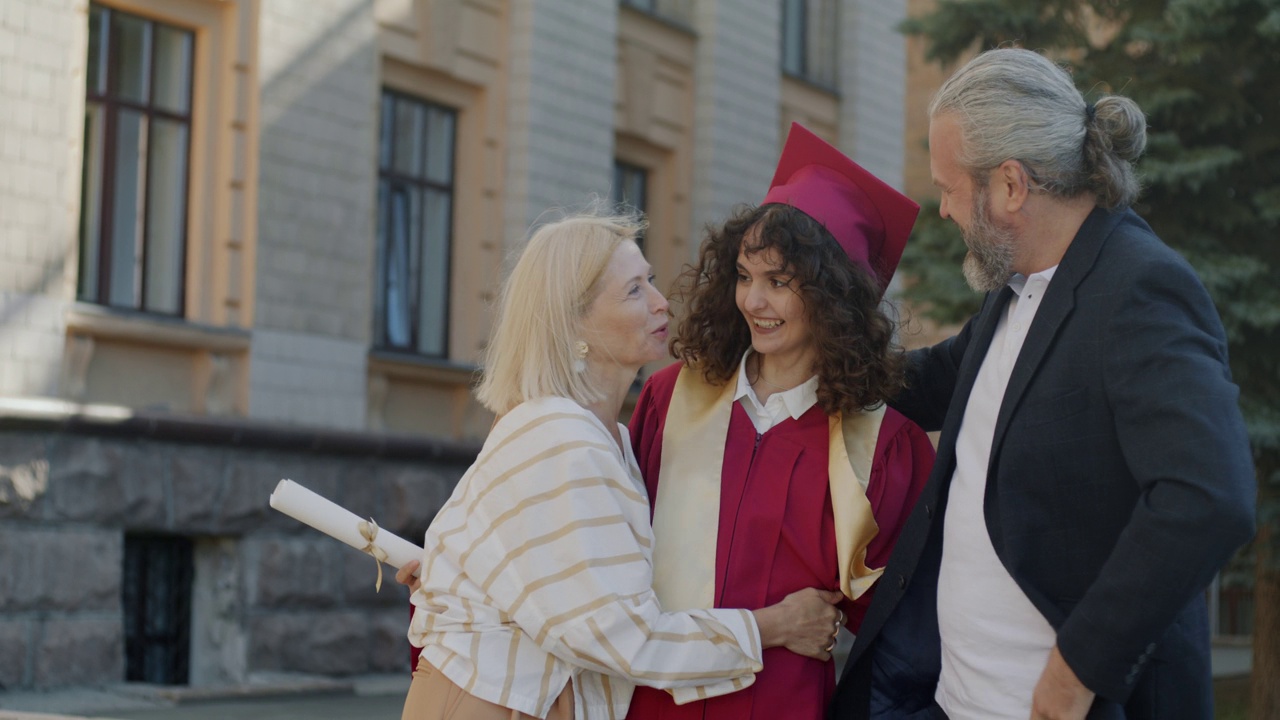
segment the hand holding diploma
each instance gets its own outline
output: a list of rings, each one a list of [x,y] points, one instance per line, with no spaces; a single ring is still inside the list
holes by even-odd
[[[270,497],[269,504],[273,508],[375,558],[378,562],[378,575],[376,587],[380,591],[382,576],[381,562],[385,562],[398,569],[420,560],[423,548],[378,527],[372,519],[362,519],[344,508],[288,479],[282,479]]]

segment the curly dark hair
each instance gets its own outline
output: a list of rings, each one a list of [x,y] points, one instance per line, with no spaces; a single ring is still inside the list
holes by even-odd
[[[672,353],[685,364],[699,370],[707,382],[720,386],[735,377],[743,354],[751,343],[750,329],[736,304],[737,260],[745,236],[753,226],[758,229],[748,254],[775,248],[792,277],[793,289],[801,296],[817,350],[814,371],[819,378],[818,405],[829,415],[874,408],[900,392],[904,384],[904,353],[894,340],[894,322],[880,309],[881,291],[877,280],[863,268],[853,263],[826,229],[802,211],[780,203],[740,209],[720,228],[711,227],[699,250],[698,263],[680,275],[678,292],[686,314],[670,344]]]

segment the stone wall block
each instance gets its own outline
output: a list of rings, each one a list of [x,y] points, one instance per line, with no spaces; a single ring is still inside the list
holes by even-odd
[[[196,542],[194,556],[195,571],[192,592],[192,613],[190,683],[194,686],[224,685],[244,682],[247,677],[247,628],[244,616],[244,567],[240,543],[236,538],[204,538]]]
[[[222,532],[251,532],[265,529],[314,532],[295,520],[270,508],[269,500],[271,494],[281,478],[290,478],[321,494],[328,492],[327,497],[333,497],[333,487],[317,487],[317,483],[311,478],[292,477],[289,471],[296,469],[287,459],[273,455],[264,455],[255,457],[231,459],[225,491],[220,505],[218,525]]]
[[[370,629],[367,614],[351,611],[290,612],[259,614],[251,620],[250,671],[274,670],[339,675],[347,675],[367,672],[369,667]]]
[[[41,517],[45,510],[49,488],[49,462],[44,437],[33,433],[12,432],[0,435],[0,520]]]
[[[323,608],[332,606],[339,601],[337,580],[342,574],[340,552],[359,555],[358,551],[313,530],[313,538],[269,538],[257,543],[256,565],[251,572],[255,579],[251,586],[250,605],[262,608]],[[370,570],[374,561],[370,558]]]
[[[42,585],[42,581],[36,550],[46,534],[20,527],[0,525],[0,611],[9,611],[34,609],[38,606]]]
[[[387,515],[393,510],[382,505],[379,489],[381,484],[377,464],[367,461],[361,461],[342,465],[330,464],[326,466],[326,471],[333,474],[339,493],[329,497],[358,516],[365,518],[373,517],[380,526],[395,527],[387,522]]]
[[[172,529],[185,534],[196,533],[213,533],[222,531],[216,524],[218,502],[224,493],[226,473],[227,453],[203,448],[188,446],[175,450],[171,455],[170,464],[172,503]]]
[[[409,668],[411,648],[407,638],[409,615],[407,601],[397,609],[381,610],[371,617],[371,628],[369,636],[370,654],[369,659],[371,672],[403,672]]]
[[[311,624],[305,643],[300,643],[299,648],[306,646],[307,652],[292,661],[297,664],[288,669],[304,672],[339,675],[367,672],[369,667],[369,653],[370,625],[367,613],[354,611],[329,612],[319,616],[319,622]]]
[[[13,688],[23,687],[26,683],[27,660],[32,646],[33,621],[25,620],[0,620],[0,653],[0,692]]]
[[[37,571],[41,579],[40,609],[119,612],[123,569],[123,535],[114,531],[73,530],[42,532],[36,554]]]
[[[418,544],[422,542],[422,534],[441,507],[449,498],[461,474],[454,476],[424,467],[404,464],[386,466],[381,472],[384,514],[380,521],[398,533],[404,533],[406,538]]]
[[[131,442],[119,444],[125,492],[125,515],[120,524],[132,530],[170,530],[169,515],[170,460],[169,454],[174,446],[160,443],[139,443]]]
[[[74,529],[32,529],[19,526],[0,529],[0,611],[119,611],[122,568],[122,537],[118,532]]]
[[[125,670],[123,624],[119,617],[51,618],[44,622],[41,641],[35,650],[33,686],[40,688],[52,688],[73,685],[99,685],[122,682]]]
[[[283,671],[287,665],[286,653],[289,649],[288,645],[306,634],[308,629],[306,617],[287,610],[255,615],[249,619],[248,628],[247,672],[251,673],[257,671]]]
[[[408,592],[406,588],[395,581],[396,569],[386,564],[382,564],[383,578],[381,590],[376,590],[377,569],[373,557],[344,546],[345,551],[340,556],[340,581],[343,599],[346,604],[360,606],[393,606],[408,607]]]
[[[53,519],[84,520],[139,529],[164,529],[167,517],[166,478],[162,445],[140,444],[80,437],[63,437],[49,451],[52,459],[49,475]]]
[[[52,502],[52,515],[57,519],[117,522],[124,516],[125,494],[120,453],[101,439],[73,436],[62,436],[55,439],[51,448],[50,491]]]
[[[196,612],[206,619],[192,627],[202,641],[193,658],[193,682],[243,678],[254,669],[342,674],[404,670],[407,654],[408,591],[394,582],[394,570],[385,566],[382,593],[374,593],[374,560],[268,507],[269,494],[281,477],[290,477],[415,542],[464,469],[458,465],[282,450],[274,451],[52,432],[0,434],[0,466],[49,458],[47,494],[31,505],[31,515],[0,519],[0,684],[7,688],[40,688],[120,682],[124,671],[121,590],[125,533],[155,528],[224,541],[218,548],[219,577],[197,547]]]

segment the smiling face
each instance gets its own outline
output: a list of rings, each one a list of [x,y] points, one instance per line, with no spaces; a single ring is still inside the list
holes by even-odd
[[[583,321],[585,340],[589,346],[588,363],[604,370],[615,368],[634,374],[642,365],[667,356],[666,343],[668,332],[668,301],[652,283],[651,268],[634,241],[625,241],[618,246],[599,281],[599,292],[591,302]]]
[[[784,361],[788,365],[805,360],[816,352],[804,302],[795,285],[796,281],[783,264],[781,256],[775,248],[766,248],[752,253],[746,250],[757,245],[755,238],[756,229],[752,228],[744,237],[737,261],[738,276],[735,297],[737,306],[747,323],[751,333],[752,348],[762,355]]]

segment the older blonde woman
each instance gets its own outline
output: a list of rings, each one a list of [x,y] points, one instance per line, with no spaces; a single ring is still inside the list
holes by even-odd
[[[641,225],[624,217],[575,216],[543,226],[531,239],[505,285],[477,396],[498,418],[479,455],[426,533],[421,582],[410,598],[416,609],[408,637],[423,650],[403,711],[406,719],[552,717],[616,718],[626,714],[634,683],[664,688],[697,687],[706,698],[749,686],[762,666],[762,649],[777,646],[823,660],[841,612],[833,606],[841,594],[806,588],[762,610],[717,609],[664,613],[651,589],[653,540],[647,496],[626,430],[616,419],[640,366],[666,354],[668,303],[651,282],[650,268],[634,240]]]

